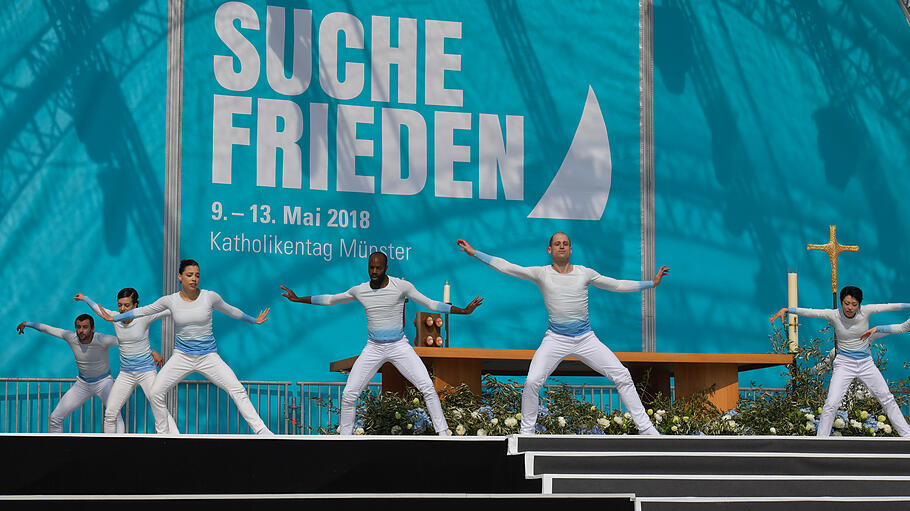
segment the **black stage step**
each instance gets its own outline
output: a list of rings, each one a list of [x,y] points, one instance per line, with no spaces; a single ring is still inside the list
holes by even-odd
[[[730,509],[780,510],[899,509],[910,509],[910,441],[896,438],[735,437],[542,436],[514,436],[509,438],[509,453],[524,457],[527,478],[542,478],[544,493],[591,494],[630,492],[635,494],[636,509],[659,511],[673,509],[725,510]]]
[[[524,463],[521,457],[507,456],[507,439],[502,437],[479,438],[291,436],[260,437],[247,435],[188,435],[182,436],[73,434],[0,434],[0,452],[3,458],[0,474],[0,495],[71,494],[101,495],[188,494],[385,493],[541,494],[541,481],[524,478]]]

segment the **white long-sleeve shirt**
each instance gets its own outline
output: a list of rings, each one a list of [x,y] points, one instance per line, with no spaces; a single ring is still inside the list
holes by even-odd
[[[170,315],[170,311],[166,310],[159,313],[134,319],[128,322],[114,322],[113,324],[120,347],[120,369],[124,372],[143,372],[155,369],[155,364],[151,352],[149,333],[149,327],[152,322],[163,317]],[[96,314],[103,310],[107,315],[116,316],[118,312],[100,306],[88,297],[84,295],[83,300]]]
[[[634,292],[653,287],[653,281],[641,281],[619,280],[604,276],[592,269],[579,265],[573,265],[573,270],[568,273],[559,273],[551,266],[540,266],[524,267],[516,265],[498,257],[491,256],[480,251],[475,251],[475,257],[491,267],[504,274],[535,282],[540,289],[548,312],[548,329],[558,334],[569,336],[578,336],[591,331],[588,307],[588,285],[615,292]]]
[[[311,297],[311,304],[328,306],[357,301],[364,307],[367,319],[368,335],[370,340],[381,342],[396,341],[404,337],[404,331],[402,318],[405,298],[409,298],[427,309],[442,313],[448,313],[451,309],[450,305],[429,299],[418,291],[411,283],[405,280],[389,276],[387,285],[383,288],[373,289],[368,282],[357,285],[342,293],[331,295],[316,295]]]
[[[793,307],[788,308],[789,313],[801,316],[819,318],[827,320],[834,328],[838,343],[838,353],[856,359],[862,359],[871,355],[870,344],[871,338],[864,341],[859,336],[869,328],[869,316],[876,313],[903,310],[910,308],[910,303],[894,303],[892,304],[877,304],[861,305],[854,316],[850,318],[846,317],[841,309],[812,309]]]
[[[39,323],[26,322],[26,326],[64,340],[70,347],[74,355],[78,371],[79,378],[89,383],[98,381],[110,375],[109,358],[108,348],[119,345],[117,337],[111,335],[95,332],[91,343],[82,345],[75,331],[66,330]]]
[[[114,321],[128,320],[157,314],[169,310],[174,321],[176,337],[175,348],[185,353],[196,355],[212,353],[217,351],[212,325],[212,310],[218,310],[233,318],[255,324],[256,319],[237,308],[226,303],[217,292],[201,289],[195,301],[187,301],[182,298],[179,293],[163,296],[150,305],[140,307],[113,317]]]

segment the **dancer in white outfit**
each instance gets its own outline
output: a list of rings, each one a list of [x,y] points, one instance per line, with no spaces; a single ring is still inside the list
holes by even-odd
[[[109,321],[123,321],[157,314],[169,309],[174,322],[176,334],[175,351],[156,377],[150,398],[153,411],[165,409],[166,392],[191,372],[198,372],[230,395],[244,419],[255,433],[267,435],[271,434],[253,406],[245,390],[233,372],[218,354],[212,327],[212,311],[218,310],[234,318],[255,324],[266,322],[269,308],[263,310],[256,319],[228,304],[215,292],[198,288],[200,273],[199,264],[190,258],[181,261],[178,275],[181,285],[181,291],[160,298],[150,305],[139,307],[113,317],[101,311],[99,315]],[[159,413],[155,414],[156,431],[161,434],[171,433],[167,416]]]
[[[52,433],[63,433],[63,420],[93,395],[99,396],[103,405],[107,403],[109,394],[114,382],[110,372],[108,351],[110,347],[119,345],[117,337],[94,332],[94,319],[89,314],[82,314],[75,319],[75,332],[32,322],[22,322],[17,327],[18,334],[23,334],[25,326],[65,340],[73,352],[78,370],[78,375],[74,384],[64,395],[50,417],[48,431]],[[124,422],[118,412],[114,424],[115,432],[120,433],[124,432]]]
[[[615,383],[621,399],[627,408],[641,434],[658,435],[657,431],[649,419],[635,388],[631,375],[610,349],[600,342],[590,327],[588,312],[588,285],[616,292],[633,292],[657,286],[670,269],[665,266],[661,267],[653,281],[639,281],[617,280],[603,276],[591,269],[570,263],[572,247],[567,234],[559,232],[551,237],[548,250],[553,262],[547,266],[522,267],[476,250],[466,240],[456,241],[462,251],[505,274],[534,282],[541,290],[549,317],[548,328],[541,344],[532,358],[522,395],[521,420],[521,434],[534,434],[539,408],[539,393],[541,386],[564,358],[574,356]]]
[[[356,401],[368,383],[385,362],[391,362],[405,378],[409,381],[423,394],[435,431],[440,435],[445,435],[448,429],[435,388],[425,366],[404,335],[402,316],[405,298],[409,298],[426,308],[440,313],[469,314],[482,303],[482,298],[478,297],[471,301],[464,309],[429,299],[419,292],[410,282],[386,275],[387,257],[382,252],[375,252],[368,258],[368,269],[370,281],[351,288],[346,293],[298,297],[292,290],[284,286],[282,296],[293,302],[328,306],[357,301],[364,307],[367,319],[368,337],[366,345],[353,365],[343,392],[339,420],[339,434],[352,435],[355,416]]]
[[[156,375],[156,366],[164,365],[164,359],[157,351],[151,350],[149,338],[149,326],[154,321],[171,314],[167,309],[160,313],[131,320],[113,323],[119,341],[120,363],[120,372],[114,383],[105,408],[104,421],[104,433],[116,433],[115,422],[122,408],[137,385],[141,386],[148,399],[151,395]],[[118,294],[117,304],[119,313],[123,313],[138,307],[138,292],[132,288],[123,288]],[[98,315],[102,310],[109,315],[114,315],[118,313],[102,307],[80,292],[73,297],[77,301],[83,301]],[[166,413],[170,432],[178,433],[178,427],[172,416],[164,408],[153,412],[154,416]]]
[[[903,437],[910,436],[910,429],[881,373],[875,365],[871,356],[869,337],[876,332],[868,328],[869,315],[876,313],[909,309],[910,304],[905,303],[861,305],[863,297],[861,289],[853,286],[846,286],[840,291],[841,309],[810,309],[794,307],[783,308],[768,320],[772,322],[779,317],[783,323],[786,313],[825,319],[834,327],[837,343],[837,349],[827,396],[817,430],[817,436],[829,436],[836,413],[851,382],[856,378],[860,379],[881,404],[895,430]],[[885,327],[878,327],[878,332],[882,334]]]

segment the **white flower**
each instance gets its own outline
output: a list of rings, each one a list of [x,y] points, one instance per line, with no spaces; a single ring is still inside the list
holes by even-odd
[[[590,411],[595,411],[597,410],[596,406],[592,405],[590,408]]]
[[[850,424],[850,426],[856,429],[862,429],[862,423],[859,422],[854,419],[851,419]]]
[[[815,430],[815,426],[813,422],[807,422],[805,426],[805,430],[808,431],[813,431]]]
[[[613,417],[614,422],[620,425],[624,424],[623,423],[623,421],[621,417],[617,415]]]
[[[772,435],[776,435],[777,433],[777,431],[775,427],[771,427],[769,431]]]
[[[625,412],[622,416],[628,419],[631,419],[631,414],[629,412]]]
[[[666,414],[666,411],[662,409],[660,409],[655,412],[655,413],[659,415],[663,415]]]
[[[882,430],[887,434],[891,434],[892,432],[892,427],[888,424],[884,424]]]
[[[476,436],[486,436],[486,431],[482,428],[477,430]]]
[[[883,422],[879,421],[877,423],[877,429],[884,429],[885,425]]]
[[[358,435],[363,435],[365,432],[364,428],[360,427],[358,427],[357,429],[356,427],[355,434]]]
[[[460,436],[465,434],[466,430],[465,426],[461,424],[458,424],[455,430],[456,434]]]
[[[735,428],[739,425],[734,421],[731,420],[727,422],[727,426],[731,428]]]
[[[846,425],[845,421],[841,418],[839,417],[834,420],[833,424],[834,428],[839,429],[843,429]]]
[[[815,415],[811,413],[807,413],[806,415],[805,413],[805,419],[806,419],[810,421],[814,421],[815,419]]]
[[[606,417],[602,417],[598,419],[597,418],[597,423],[600,427],[604,428],[608,427],[610,423],[609,419],[605,418]]]
[[[446,430],[446,436],[452,436],[453,434],[452,430],[450,428]]]
[[[517,423],[518,422],[515,418],[511,417],[508,417],[504,422],[504,424],[508,427],[514,427]]]
[[[463,416],[461,409],[456,408],[452,413],[452,417],[456,420],[460,420]]]
[[[663,419],[663,415],[657,414],[655,414],[655,418],[654,420],[657,424],[661,423]]]
[[[675,425],[671,427],[671,429],[673,432],[677,432],[678,430],[678,426]]]
[[[563,416],[559,416],[558,418],[557,416],[557,420],[559,427],[563,427],[566,425],[566,421],[564,417]]]
[[[724,421],[729,421],[731,418],[732,417],[728,414],[726,414],[722,416],[721,420]]]
[[[679,417],[674,415],[672,419],[672,422],[675,423],[679,423],[680,421]]]
[[[491,424],[494,425],[498,424],[498,419],[494,417],[491,421]]]
[[[471,417],[475,419],[479,418],[480,416],[479,412],[475,410],[471,412]]]
[[[396,419],[400,419],[401,418],[401,414],[399,412],[395,412],[395,417]]]

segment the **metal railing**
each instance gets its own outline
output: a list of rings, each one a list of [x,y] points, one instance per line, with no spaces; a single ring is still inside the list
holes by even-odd
[[[270,431],[280,434],[316,434],[329,432],[338,422],[337,414],[344,382],[241,381],[252,402]],[[0,433],[18,433],[47,432],[50,414],[76,379],[48,378],[0,378]],[[184,380],[177,387],[177,413],[175,418],[181,433],[218,434],[247,434],[251,432],[228,394],[206,380]],[[121,411],[128,433],[155,433],[154,420],[144,393],[137,387]],[[93,397],[64,420],[63,432],[102,432],[103,408],[98,397]],[[568,385],[575,398],[607,411],[624,408],[614,385]],[[740,399],[752,399],[763,393],[783,392],[784,388],[740,387]],[[371,383],[368,388],[374,392],[381,392],[380,383]],[[904,404],[901,411],[906,415],[910,410],[910,406]],[[557,385],[545,385],[546,390]]]

